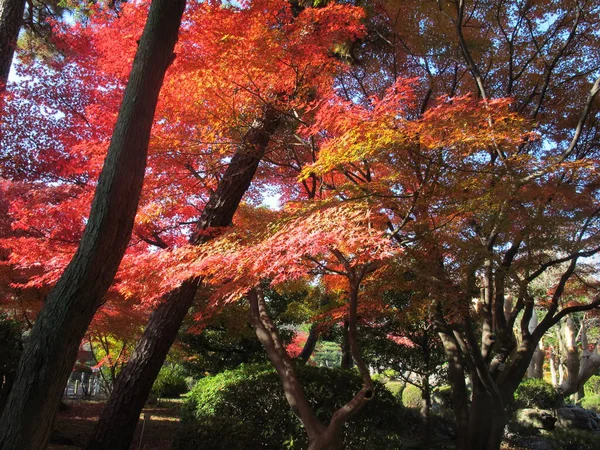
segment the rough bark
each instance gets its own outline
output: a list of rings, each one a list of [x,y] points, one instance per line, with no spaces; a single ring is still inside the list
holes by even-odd
[[[130,446],[138,419],[154,382],[187,312],[191,306],[200,283],[200,279],[189,279],[179,289],[167,294],[150,318],[148,325],[132,356],[121,372],[95,430],[85,449],[89,450],[126,450]],[[272,108],[266,108],[264,116],[253,123],[233,157],[218,186],[207,203],[197,223],[190,242],[196,245],[209,241],[214,234],[206,231],[210,228],[229,226],[243,196],[249,187],[270,140],[280,121],[278,113]]]
[[[166,70],[171,62],[185,1],[155,0],[152,4],[148,20],[141,39],[106,160],[99,181],[86,228],[77,251],[58,283],[48,296],[35,324],[21,360],[13,387],[0,423],[0,450],[30,449],[37,450],[45,447],[64,387],[75,361],[79,344],[96,309],[113,279],[129,241],[144,177],[147,149],[157,100]]]
[[[0,94],[5,90],[14,54],[19,33],[23,20],[25,5],[25,0],[0,0]]]

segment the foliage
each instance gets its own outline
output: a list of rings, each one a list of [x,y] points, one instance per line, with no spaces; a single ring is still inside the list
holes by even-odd
[[[592,375],[587,381],[584,386],[584,388],[585,396],[600,395],[600,376],[598,375]]]
[[[600,394],[586,394],[584,398],[581,401],[581,406],[585,409],[593,411],[600,414]]]
[[[443,407],[450,408],[452,405],[452,389],[450,385],[443,385],[436,388],[433,392],[433,400],[437,403]]]
[[[194,445],[203,445],[201,438],[216,443],[220,442],[216,434],[221,434],[223,429],[210,429],[211,425],[228,423],[236,435],[224,437],[223,443],[211,448],[217,449],[240,448],[296,449],[307,448],[306,435],[299,422],[290,409],[284,397],[279,379],[274,370],[262,365],[243,365],[236,369],[200,380],[192,390],[182,409],[182,420],[185,425],[185,435],[177,440],[178,449],[194,448]],[[375,399],[346,424],[344,441],[347,448],[360,449],[367,448],[390,449],[398,448],[395,443],[401,427],[402,409],[392,396],[381,384],[377,383]],[[361,386],[361,379],[353,372],[304,366],[298,368],[298,373],[309,402],[315,406],[317,415],[321,420],[328,421],[333,411],[348,401]]]
[[[596,433],[590,431],[571,429],[558,428],[551,432],[548,436],[553,445],[555,450],[597,450],[600,446],[600,436]]]
[[[416,386],[409,384],[402,390],[402,403],[405,407],[412,408],[421,408],[422,404],[422,394],[420,389]]]
[[[12,373],[16,370],[22,350],[22,345],[21,332],[19,323],[13,320],[0,312],[0,384],[1,386],[2,377]]]
[[[533,408],[552,409],[562,406],[563,399],[558,390],[544,380],[531,378],[525,380],[520,384],[515,393],[515,408]]]
[[[178,364],[165,364],[161,369],[152,387],[152,393],[161,398],[177,398],[188,391],[188,388],[186,378],[186,374],[182,366]]]

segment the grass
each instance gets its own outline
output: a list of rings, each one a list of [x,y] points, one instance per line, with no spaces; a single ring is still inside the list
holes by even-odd
[[[54,450],[75,450],[84,448],[90,436],[104,406],[104,402],[96,401],[77,400],[66,403],[67,408],[58,414],[55,424],[51,442],[47,449]],[[168,399],[170,400],[161,400],[160,404],[155,406],[148,406],[143,409],[130,450],[138,450],[141,436],[144,414],[150,414],[150,420],[146,422],[141,450],[169,450],[179,427],[179,410],[183,400]]]

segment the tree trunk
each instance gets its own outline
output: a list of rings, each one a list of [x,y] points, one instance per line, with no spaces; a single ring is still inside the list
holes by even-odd
[[[542,338],[540,340],[533,355],[533,356],[527,371],[527,377],[530,378],[543,379],[543,367],[545,356],[545,350]]]
[[[130,238],[144,177],[147,151],[156,104],[165,73],[172,60],[185,0],[154,0],[140,42],[104,166],[102,170],[86,228],[77,251],[53,290],[49,294],[33,328],[31,335],[20,362],[14,385],[0,423],[0,450],[37,450],[45,448],[65,385],[74,363],[80,342],[101,300],[112,282]]]
[[[439,331],[439,335],[442,341],[448,361],[448,380],[451,386],[451,401],[456,423],[456,446],[457,450],[467,450],[469,434],[469,420],[468,397],[462,359],[459,347],[443,321],[438,316],[436,319],[436,327]]]
[[[577,334],[573,320],[569,316],[562,328],[563,334],[563,342],[564,359],[567,370],[566,377],[564,378],[560,387],[561,392],[566,396],[574,394],[578,391],[578,378],[580,363],[579,350],[577,346],[576,339]]]
[[[471,406],[469,413],[469,430],[468,443],[466,447],[469,450],[498,450],[500,448],[508,418],[503,406],[495,404],[492,397],[485,392],[482,387],[474,388]]]
[[[25,0],[0,0],[0,94],[5,91],[6,85],[11,67],[19,33],[23,20],[25,5]]]
[[[95,430],[87,445],[86,450],[125,450],[129,448],[139,416],[155,380],[188,310],[192,305],[200,280],[192,279],[185,282],[180,289],[167,294],[150,318],[148,325],[132,356],[121,372]],[[205,231],[209,228],[229,226],[243,196],[248,189],[269,142],[279,123],[279,114],[272,108],[266,108],[264,116],[253,124],[246,134],[243,142],[233,157],[217,188],[208,201],[196,226],[191,239],[192,244],[200,244],[211,239],[211,235]]]
[[[314,351],[319,338],[319,328],[317,324],[312,324],[309,333],[307,340],[301,352],[297,357],[297,359],[303,361],[305,364],[309,359]]]
[[[347,370],[352,368],[353,364],[353,359],[348,337],[349,333],[349,321],[346,319],[343,324],[342,334],[341,353],[342,353],[341,360],[341,369]]]
[[[428,450],[431,444],[431,419],[430,415],[431,407],[431,390],[429,381],[429,377],[426,375],[422,375],[422,406],[420,412],[422,420],[424,425],[423,430],[423,449]]]

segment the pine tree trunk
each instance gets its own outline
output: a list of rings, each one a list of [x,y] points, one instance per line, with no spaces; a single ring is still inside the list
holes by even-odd
[[[0,94],[5,90],[13,58],[19,33],[23,20],[25,5],[25,0],[0,0]]]
[[[115,129],[93,202],[88,222],[77,252],[54,288],[48,296],[33,328],[28,344],[24,350],[10,396],[0,422],[0,450],[37,450],[45,448],[64,388],[75,361],[79,345],[98,305],[108,289],[117,270],[130,238],[144,177],[147,151],[156,104],[166,70],[172,60],[185,0],[154,0],[137,52]]]
[[[127,450],[131,444],[138,419],[155,380],[188,310],[192,304],[199,284],[199,279],[187,280],[181,288],[168,294],[157,308],[150,318],[148,325],[132,356],[121,372],[93,435],[89,441],[86,450]],[[204,233],[208,228],[229,226],[243,196],[249,187],[270,140],[279,123],[279,115],[273,108],[267,108],[263,117],[255,122],[246,134],[244,141],[232,159],[218,186],[205,207],[191,239],[192,244],[198,244],[210,240],[210,234]]]

